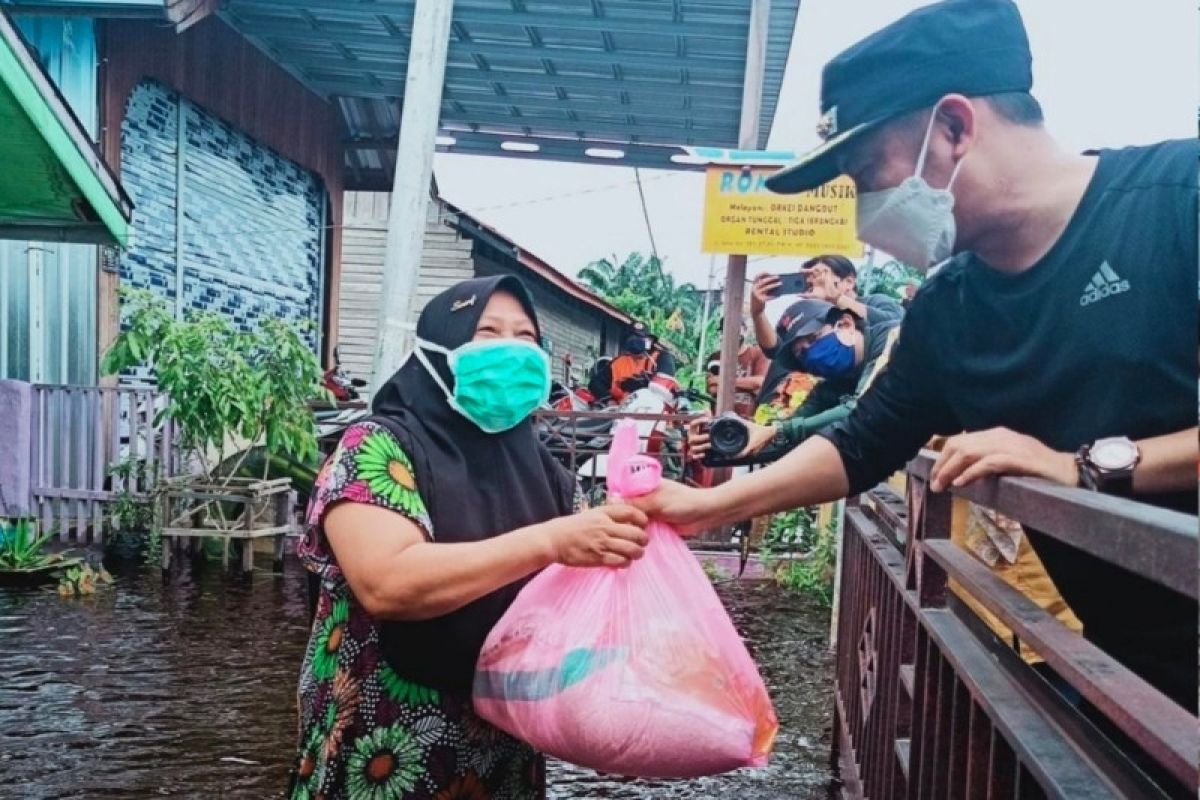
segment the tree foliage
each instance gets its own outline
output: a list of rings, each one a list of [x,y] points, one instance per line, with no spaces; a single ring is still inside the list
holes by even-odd
[[[677,283],[658,258],[633,252],[623,259],[614,256],[594,261],[579,271],[579,279],[586,286],[629,315],[644,322],[652,333],[671,349],[679,361],[679,379],[687,385],[695,385],[695,365],[698,359],[703,319],[703,295],[692,283]],[[708,330],[705,336],[706,349],[715,349],[720,318],[720,308],[713,307],[709,312]]]
[[[914,268],[892,259],[878,266],[866,267],[859,270],[858,289],[860,295],[883,294],[890,296],[897,300],[905,300],[908,286],[918,286],[924,281],[924,274]]]
[[[261,443],[268,451],[306,462],[317,456],[316,429],[308,401],[322,397],[320,363],[299,331],[279,319],[267,319],[257,331],[248,333],[235,328],[228,319],[214,314],[198,314],[177,321],[164,300],[147,291],[123,291],[124,329],[102,362],[103,374],[116,374],[137,367],[148,367],[168,402],[159,417],[172,420],[177,427],[181,447],[200,463],[208,475],[210,464],[220,464],[227,447],[235,441],[248,448]]]

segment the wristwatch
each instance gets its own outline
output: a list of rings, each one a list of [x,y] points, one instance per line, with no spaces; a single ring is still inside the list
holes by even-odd
[[[1077,452],[1075,458],[1079,471],[1080,485],[1091,490],[1125,496],[1132,496],[1133,473],[1143,456],[1136,443],[1125,437],[1111,437],[1097,440],[1091,444],[1082,446]]]
[[[790,438],[785,428],[781,425],[777,425],[773,436],[764,449],[773,452],[786,452],[790,445]]]

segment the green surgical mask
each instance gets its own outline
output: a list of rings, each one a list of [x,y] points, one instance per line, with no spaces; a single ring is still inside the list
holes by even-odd
[[[496,339],[470,342],[452,350],[418,338],[414,354],[443,391],[450,406],[486,433],[493,434],[508,431],[523,421],[548,399],[551,381],[549,356],[535,344],[520,339]],[[445,354],[455,385],[452,393],[423,351]]]

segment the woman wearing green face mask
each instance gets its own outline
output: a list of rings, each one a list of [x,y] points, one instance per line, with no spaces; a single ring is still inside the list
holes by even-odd
[[[575,482],[537,441],[528,415],[548,396],[549,361],[537,345],[541,333],[529,294],[516,278],[506,277],[466,281],[432,300],[420,317],[414,354],[376,396],[371,420],[351,428],[319,476],[300,553],[309,569],[321,576],[321,592],[298,690],[301,734],[289,798],[520,798],[545,796],[543,756],[473,715],[470,703],[474,666],[484,639],[527,579],[550,563],[620,568],[643,554],[645,516],[628,506],[606,507],[577,514]]]

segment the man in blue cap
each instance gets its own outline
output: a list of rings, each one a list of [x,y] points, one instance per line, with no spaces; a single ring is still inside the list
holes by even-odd
[[[1033,97],[1030,47],[1016,6],[1007,0],[948,0],[919,9],[850,47],[827,64],[822,75],[820,147],[769,179],[769,187],[784,194],[808,190],[845,173],[857,183],[859,238],[917,268],[939,267],[914,298],[890,361],[845,420],[818,433],[767,469],[705,491],[672,484],[636,503],[656,517],[692,531],[864,492],[901,467],[935,434],[952,436],[934,467],[931,484],[936,492],[993,474],[1019,474],[1134,498],[1195,514],[1197,497],[1196,295],[1200,142],[1187,140],[1079,155],[1062,149],[1043,126],[1041,108]],[[1195,600],[1031,530],[1029,538],[1092,641],[1193,712],[1197,703],[1197,606]]]

